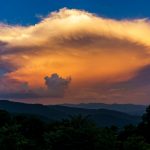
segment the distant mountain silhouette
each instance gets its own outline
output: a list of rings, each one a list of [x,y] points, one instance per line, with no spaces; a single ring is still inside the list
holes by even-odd
[[[77,108],[69,107],[65,106],[55,105],[48,106],[40,104],[30,104],[14,102],[3,100],[1,100],[0,103],[0,109],[6,110],[14,114],[18,114],[33,115],[40,117],[41,119],[49,121],[54,120],[59,120],[67,118],[74,115],[79,115],[87,116],[97,124],[97,125],[102,126],[109,126],[114,125],[122,127],[123,126],[129,124],[138,124],[141,118],[140,117],[131,115],[117,111],[110,110],[104,109],[93,109]]]
[[[96,103],[81,103],[79,104],[62,104],[62,106],[73,107],[78,108],[93,109],[105,109],[118,111],[130,114],[131,115],[136,115],[140,116],[144,114],[142,113],[144,113],[147,106],[146,105],[142,105],[126,104],[112,104]]]

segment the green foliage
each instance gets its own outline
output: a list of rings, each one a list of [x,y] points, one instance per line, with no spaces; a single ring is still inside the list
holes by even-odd
[[[137,136],[131,136],[133,137],[128,137],[127,139],[123,144],[123,150],[150,150],[150,145],[146,143],[145,142],[143,137]]]
[[[25,146],[28,143],[26,138],[22,135],[21,134],[19,131],[19,126],[17,125],[13,125],[11,126],[4,126],[1,128],[0,129],[0,149],[5,150],[23,150]]]
[[[144,137],[145,141],[148,143],[150,143],[150,105],[146,110],[145,114],[142,116],[142,122],[139,124],[137,130],[139,131],[137,131],[139,135]]]
[[[116,150],[117,144],[117,137],[115,133],[112,129],[106,128],[102,129],[99,129],[99,132],[97,142],[97,149],[102,150],[111,150],[109,149],[113,150]]]
[[[150,129],[150,107],[148,107],[145,114],[143,115],[143,119],[141,123],[137,126],[129,125],[120,130],[117,127],[113,126],[111,128],[105,127],[106,128],[97,127],[94,123],[90,121],[88,117],[84,117],[80,115],[76,116],[72,116],[68,119],[63,119],[65,120],[55,122],[47,123],[33,117],[27,117],[22,115],[16,116],[10,115],[7,111],[0,110],[0,150],[62,150],[60,149],[69,150],[150,150],[150,137],[149,133]]]
[[[150,106],[148,106],[146,110],[146,113],[143,115],[142,119],[143,119],[142,123],[146,125],[150,125]]]
[[[11,116],[8,112],[4,110],[0,110],[0,127],[1,127],[11,122]]]
[[[45,133],[45,139],[47,148],[54,150],[58,150],[62,149],[69,150],[83,150],[81,149],[88,150],[95,149],[96,147],[98,136],[98,131],[97,127],[90,122],[85,118],[79,115],[80,116],[72,117],[67,120],[63,120],[63,121],[56,125],[55,125],[54,129],[50,130],[50,131]]]

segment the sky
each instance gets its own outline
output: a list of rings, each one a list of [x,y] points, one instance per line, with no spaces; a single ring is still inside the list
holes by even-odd
[[[29,103],[57,104],[62,103],[87,103],[91,102],[114,103],[122,103],[149,104],[150,90],[150,22],[149,18],[150,14],[149,6],[150,2],[146,0],[94,0],[61,0],[57,1],[51,0],[0,0],[0,89],[0,99],[7,99]]]

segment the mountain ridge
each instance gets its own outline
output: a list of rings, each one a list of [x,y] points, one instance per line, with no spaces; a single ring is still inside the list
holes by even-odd
[[[74,104],[70,104],[64,103],[66,104],[61,104],[62,106],[73,107],[79,108],[94,109],[106,109],[118,111],[130,114],[131,115],[140,115],[140,116],[144,113],[147,106],[146,105],[130,104],[119,104],[115,103],[111,104],[99,103],[84,103]]]
[[[70,118],[68,117],[78,115],[87,116],[98,125],[101,126],[110,126],[115,125],[121,127],[128,124],[136,124],[140,122],[141,118],[138,116],[131,115],[121,112],[112,110],[102,109],[90,109],[80,108],[70,107],[58,105],[51,105],[33,104],[29,104],[25,103],[8,101],[3,100],[1,101],[0,102],[0,108],[12,113],[22,114],[31,115],[36,115],[41,117],[41,119],[44,118],[44,121],[47,117],[47,120],[56,120],[54,121]]]

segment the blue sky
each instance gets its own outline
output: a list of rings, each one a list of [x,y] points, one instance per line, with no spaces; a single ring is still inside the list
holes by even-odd
[[[51,12],[54,11],[59,10],[59,9],[64,7],[71,8],[83,9],[97,14],[104,17],[120,19],[124,18],[128,19],[133,18],[149,18],[150,14],[150,8],[149,10],[150,2],[150,1],[146,0],[0,0],[0,21],[3,22],[11,24],[22,24],[24,25],[33,24],[39,21],[38,15],[46,15]]]

